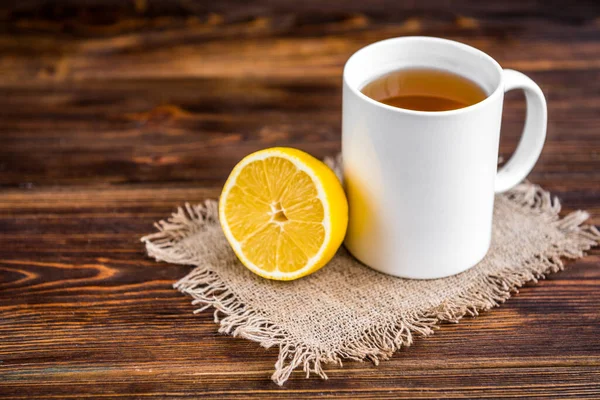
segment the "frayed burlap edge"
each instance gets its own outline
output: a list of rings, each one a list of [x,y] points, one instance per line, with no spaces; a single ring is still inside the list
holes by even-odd
[[[289,377],[293,370],[301,366],[308,377],[312,371],[327,380],[327,376],[321,366],[325,363],[335,363],[342,366],[342,359],[362,360],[369,359],[377,365],[379,361],[387,359],[403,346],[410,346],[415,335],[427,336],[432,334],[440,322],[458,322],[463,316],[475,316],[479,313],[501,304],[527,282],[536,282],[547,274],[564,269],[562,258],[571,259],[582,257],[584,252],[600,242],[600,233],[595,226],[581,224],[590,217],[586,211],[574,211],[560,220],[560,202],[538,186],[526,183],[503,195],[531,212],[544,215],[565,235],[561,248],[552,247],[544,254],[537,255],[523,265],[508,267],[501,272],[469,287],[439,306],[421,313],[400,316],[395,323],[382,326],[373,326],[358,339],[331,353],[296,342],[280,327],[243,302],[231,291],[211,266],[199,266],[173,286],[180,291],[191,296],[193,305],[201,305],[194,314],[214,306],[214,322],[220,322],[219,332],[255,341],[267,348],[279,345],[279,354],[272,380],[281,386]],[[204,229],[211,224],[218,224],[217,201],[208,200],[203,204],[193,206],[188,204],[178,209],[168,220],[155,223],[158,232],[142,238],[149,256],[157,260],[182,264],[195,264],[194,255],[187,252],[185,248],[175,245],[182,239]]]

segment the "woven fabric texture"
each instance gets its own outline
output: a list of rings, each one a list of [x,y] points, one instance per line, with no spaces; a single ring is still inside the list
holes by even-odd
[[[143,238],[149,255],[157,260],[194,266],[190,273],[173,286],[192,298],[197,312],[212,307],[220,332],[256,341],[265,347],[278,346],[279,354],[272,379],[281,386],[295,368],[302,368],[308,377],[312,372],[326,379],[325,363],[340,363],[343,359],[380,361],[388,358],[402,346],[409,346],[415,337],[431,335],[436,325],[443,321],[456,322],[465,315],[474,316],[503,302],[522,285],[563,269],[563,258],[575,259],[584,256],[584,251],[600,242],[600,232],[593,226],[582,225],[589,215],[585,212],[576,211],[560,219],[560,202],[541,188],[525,182],[508,193],[496,196],[495,202],[492,247],[484,260],[469,270],[455,276],[434,280],[412,280],[393,277],[375,271],[358,262],[342,248],[328,265],[310,276],[291,282],[269,281],[253,274],[240,263],[226,241],[219,224],[216,201],[210,200],[198,205],[184,205],[168,219],[157,223],[158,232]]]

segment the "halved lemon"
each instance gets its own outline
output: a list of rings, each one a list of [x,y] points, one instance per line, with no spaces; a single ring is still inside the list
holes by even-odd
[[[308,275],[325,265],[334,255],[341,244],[346,232],[348,220],[348,203],[341,184],[332,170],[319,160],[300,150],[289,148],[270,148],[250,154],[237,164],[231,173],[223,189],[219,203],[219,216],[221,225],[226,237],[240,261],[250,270],[263,277],[276,280],[292,280]]]

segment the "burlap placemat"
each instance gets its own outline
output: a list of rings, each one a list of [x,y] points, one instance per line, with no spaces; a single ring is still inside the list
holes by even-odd
[[[143,238],[149,255],[157,260],[196,266],[189,274],[173,286],[193,298],[192,304],[199,306],[195,313],[214,306],[215,321],[220,323],[219,332],[241,337],[260,343],[264,347],[279,346],[279,356],[272,379],[281,386],[295,368],[302,367],[308,377],[311,371],[326,379],[322,364],[332,362],[340,364],[342,359],[379,361],[388,358],[402,346],[410,346],[415,335],[428,336],[441,321],[455,322],[466,315],[474,316],[503,302],[522,285],[564,268],[560,257],[574,259],[584,256],[583,252],[600,241],[600,232],[593,226],[581,225],[589,217],[585,211],[577,211],[559,219],[560,203],[547,192],[532,184],[524,183],[508,193],[496,196],[495,203],[492,247],[484,260],[470,270],[452,277],[434,280],[413,280],[390,277],[364,266],[342,249],[328,265],[310,276],[291,282],[270,281],[257,276],[243,266],[230,248],[219,226],[216,200],[207,200],[204,204],[183,206],[167,220],[155,224],[159,231]],[[435,242],[430,250],[435,252]]]

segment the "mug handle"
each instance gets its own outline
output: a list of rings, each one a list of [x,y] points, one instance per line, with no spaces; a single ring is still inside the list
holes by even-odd
[[[495,182],[495,193],[501,193],[507,191],[522,181],[530,172],[539,158],[545,141],[547,122],[547,107],[543,93],[537,84],[527,76],[515,70],[505,69],[503,73],[505,92],[515,89],[521,89],[525,92],[527,110],[525,124],[522,135],[516,150],[507,163],[498,171]]]

